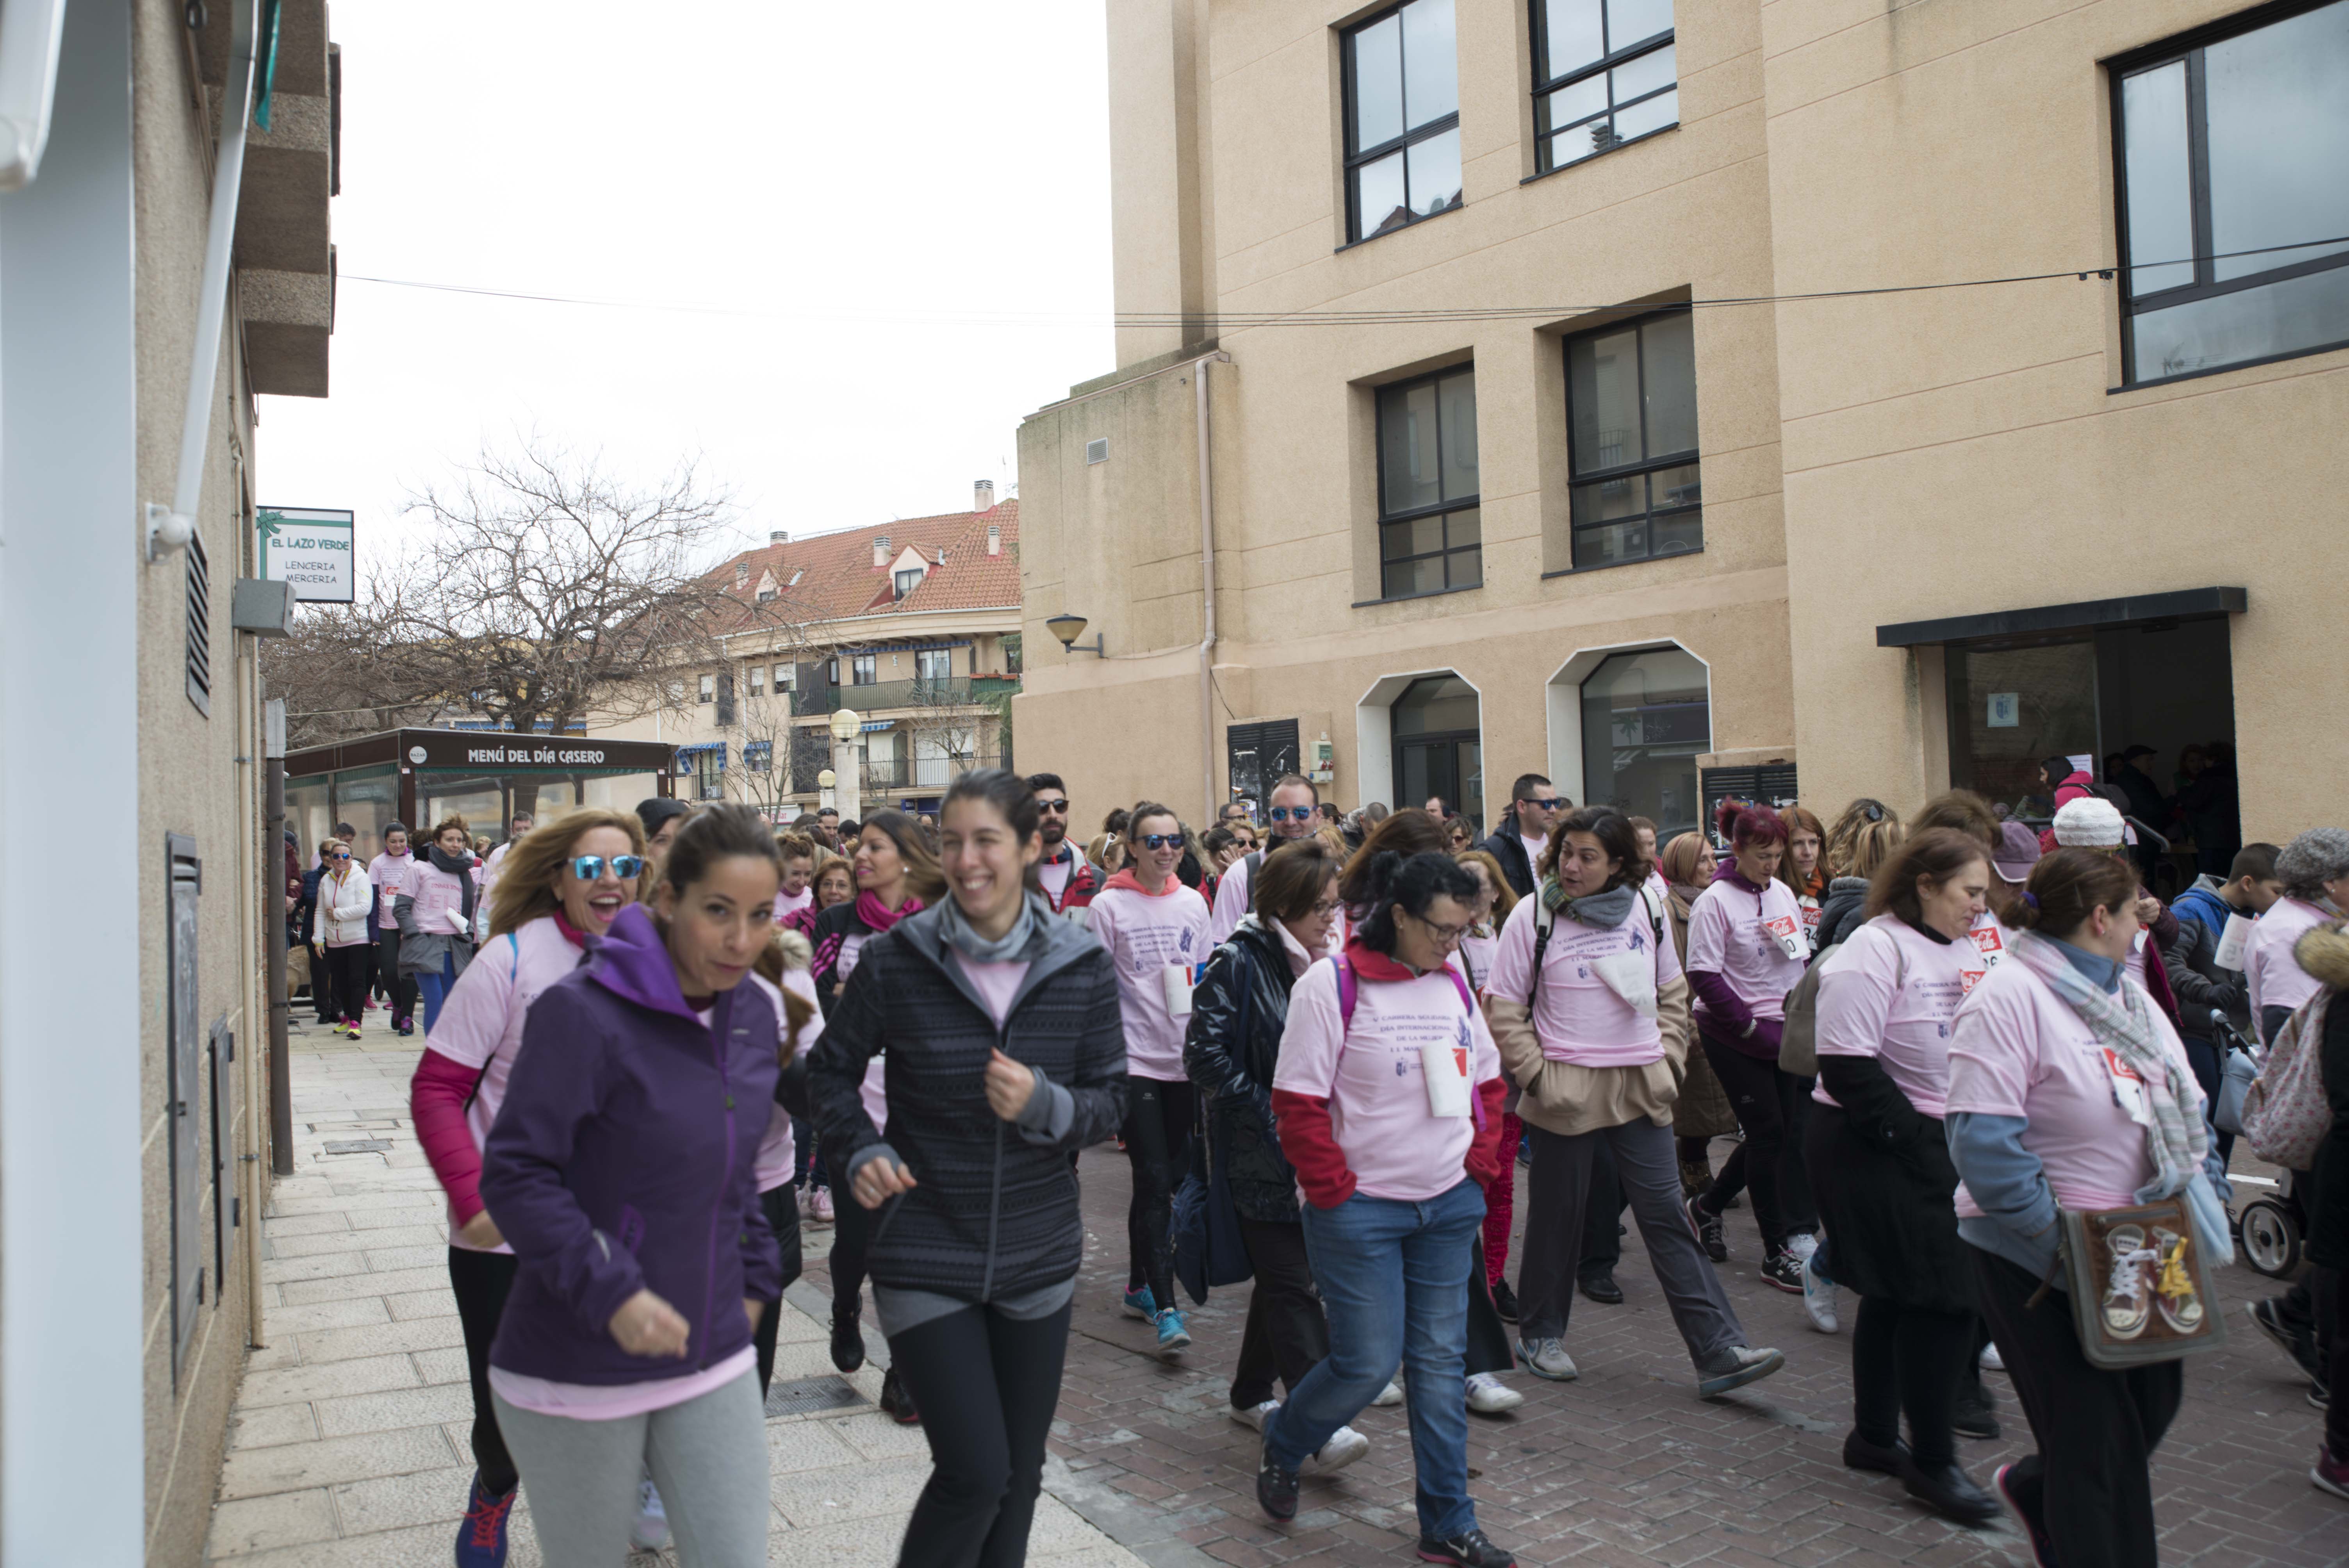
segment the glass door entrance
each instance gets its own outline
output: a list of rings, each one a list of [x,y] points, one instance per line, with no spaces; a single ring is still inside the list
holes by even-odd
[[[1479,701],[1475,690],[1455,676],[1446,675],[1415,680],[1392,705],[1392,718],[1395,748],[1394,772],[1399,792],[1392,807],[1422,806],[1432,797],[1441,797],[1448,810],[1463,813],[1482,833],[1484,785],[1481,760]]]

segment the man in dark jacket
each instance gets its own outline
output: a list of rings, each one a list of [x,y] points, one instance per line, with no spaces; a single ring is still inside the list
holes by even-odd
[[[2213,1009],[2225,1013],[2239,1030],[2250,1032],[2251,1021],[2246,979],[2240,968],[2218,965],[2217,954],[2230,915],[2257,919],[2280,897],[2281,885],[2274,877],[2275,845],[2262,843],[2247,846],[2236,855],[2226,882],[2206,873],[2170,905],[2178,923],[2175,935],[2163,950],[2163,963],[2181,1015],[2181,1037],[2208,1103],[2216,1106],[2224,1061],[2209,1016]],[[2222,1157],[2232,1148],[2233,1135],[2221,1133],[2217,1138]]]
[[[1036,866],[1040,885],[1055,914],[1087,907],[1105,884],[1106,878],[1066,837],[1071,809],[1068,791],[1060,775],[1042,771],[1029,776],[1027,781],[1036,796],[1040,812],[1039,834],[1043,851]]]
[[[1513,781],[1510,817],[1476,846],[1495,856],[1513,891],[1519,899],[1532,895],[1536,883],[1535,865],[1560,815],[1573,804],[1557,794],[1547,778],[1529,772]]]

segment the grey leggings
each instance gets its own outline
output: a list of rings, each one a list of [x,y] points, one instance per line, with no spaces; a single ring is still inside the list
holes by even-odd
[[[771,1518],[769,1457],[756,1376],[747,1371],[730,1383],[691,1400],[648,1413],[609,1420],[585,1420],[527,1412],[493,1395],[500,1429],[516,1463],[543,1556],[549,1568],[623,1568],[629,1555],[629,1528],[636,1513],[639,1480],[648,1461],[684,1568],[765,1568]]]

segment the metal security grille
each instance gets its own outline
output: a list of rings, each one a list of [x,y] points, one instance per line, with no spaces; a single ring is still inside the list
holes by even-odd
[[[1797,769],[1792,763],[1750,767],[1715,768],[1702,770],[1701,788],[1703,804],[1702,830],[1718,841],[1713,827],[1717,808],[1723,799],[1732,799],[1777,807],[1794,804],[1797,799]]]
[[[1281,776],[1299,770],[1299,727],[1294,719],[1231,725],[1227,730],[1228,799],[1252,802],[1251,817],[1260,824],[1265,822],[1271,788]]]
[[[833,1375],[792,1382],[777,1381],[770,1387],[764,1408],[766,1417],[802,1415],[860,1406],[865,1403],[862,1395],[843,1378]]]
[[[186,551],[186,691],[191,702],[208,717],[210,710],[210,684],[209,568],[201,533],[191,536]]]

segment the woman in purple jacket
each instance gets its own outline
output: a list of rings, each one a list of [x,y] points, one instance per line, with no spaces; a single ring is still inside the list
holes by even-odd
[[[529,1012],[505,1097],[485,1145],[480,1194],[520,1264],[491,1352],[489,1379],[501,1430],[518,1467],[547,1562],[574,1568],[623,1563],[640,1470],[649,1463],[683,1563],[691,1568],[754,1568],[766,1563],[770,1483],[752,1332],[764,1303],[780,1295],[778,1245],[759,1202],[754,1159],[772,1109],[782,1019],[751,968],[767,942],[781,872],[771,834],[749,809],[728,805],[697,813],[676,836],[649,904],[625,908],[580,968],[547,987]]]

